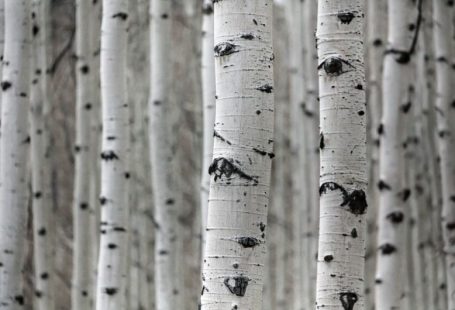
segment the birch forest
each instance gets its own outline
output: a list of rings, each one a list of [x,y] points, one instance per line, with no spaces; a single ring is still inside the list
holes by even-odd
[[[0,0],[0,310],[455,310],[455,2],[451,0]]]

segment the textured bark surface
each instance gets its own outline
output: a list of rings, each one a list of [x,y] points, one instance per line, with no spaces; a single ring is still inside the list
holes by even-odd
[[[76,96],[76,139],[74,147],[75,167],[75,172],[73,206],[74,231],[73,256],[73,272],[71,302],[73,308],[80,309],[91,309],[95,295],[95,284],[93,276],[94,256],[92,243],[97,243],[94,233],[90,228],[92,224],[91,219],[91,203],[90,199],[92,183],[90,181],[91,171],[96,171],[91,163],[94,159],[92,154],[95,144],[91,141],[93,133],[91,129],[91,123],[94,106],[92,95],[93,76],[98,68],[92,61],[92,54],[90,32],[94,30],[91,26],[92,20],[90,14],[92,7],[88,1],[82,0],[76,2],[76,71],[76,81],[77,85]]]
[[[364,18],[363,1],[319,1],[317,31],[316,35],[319,61],[320,127],[321,176],[320,181],[320,227],[316,295],[316,309],[364,309],[364,272],[367,204],[366,195],[366,126],[365,85],[363,36]]]
[[[414,40],[420,25],[419,20],[412,30],[409,26],[411,18],[415,23],[416,16],[412,2],[405,0],[392,0],[387,2],[389,18],[387,46],[384,61],[383,86],[383,110],[382,121],[378,128],[378,133],[380,137],[380,174],[377,186],[380,192],[379,203],[380,201],[376,280],[376,293],[375,300],[376,308],[380,310],[388,310],[392,308],[400,309],[404,292],[405,274],[403,268],[403,258],[406,253],[404,224],[408,219],[408,213],[405,207],[410,191],[403,184],[404,171],[403,152],[404,124],[403,119],[409,111],[405,96],[408,85],[406,80],[409,76],[409,69],[415,46]]]
[[[41,310],[52,310],[55,306],[55,289],[54,285],[56,276],[54,262],[55,242],[54,214],[52,209],[51,174],[51,153],[49,124],[50,104],[48,94],[48,81],[46,72],[48,65],[48,32],[49,0],[34,0],[33,4],[32,17],[32,45],[31,64],[32,74],[30,126],[31,151],[32,188],[33,196],[32,200],[34,260],[35,281],[34,308]]]
[[[24,304],[24,300],[22,280],[24,264],[27,212],[26,163],[30,140],[28,129],[28,114],[30,95],[29,91],[30,27],[31,5],[30,1],[5,1],[5,46],[3,62],[3,73],[1,85],[2,97],[2,118],[1,130],[2,134],[0,160],[0,215],[0,261],[2,265],[0,272],[0,304],[3,309],[20,309]]]
[[[210,188],[206,246],[204,251],[203,284],[201,302],[203,310],[218,309],[261,309],[263,284],[265,273],[266,248],[265,244],[271,161],[273,157],[273,123],[274,111],[273,96],[272,5],[272,1],[266,0],[244,1],[235,0],[214,2],[215,18],[215,62],[217,105],[215,125],[214,159],[209,169],[212,178]]]
[[[129,141],[129,107],[126,95],[126,52],[128,13],[127,2],[120,0],[104,0],[103,5],[103,12],[101,40],[101,83],[102,105],[102,121],[103,125],[101,163],[101,194],[100,199],[101,209],[101,221],[100,225],[101,233],[97,288],[96,309],[126,309],[127,271],[127,263],[129,222],[128,185],[130,178],[130,173],[128,169]]]
[[[447,1],[433,0],[433,19],[438,22],[434,25],[434,44],[436,67],[436,98],[435,105],[437,120],[437,132],[438,136],[437,141],[440,163],[442,190],[442,231],[444,239],[444,248],[443,252],[445,256],[447,282],[447,290],[448,302],[447,309],[451,310],[455,310],[455,162],[452,160],[455,153],[455,124],[453,123],[455,119],[455,110],[453,107],[454,92],[452,88],[452,81],[454,77],[453,71],[451,67],[451,62],[453,55],[453,2]]]

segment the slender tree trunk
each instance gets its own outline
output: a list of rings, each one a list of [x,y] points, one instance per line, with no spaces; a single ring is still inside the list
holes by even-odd
[[[436,109],[438,138],[437,143],[440,160],[440,164],[442,189],[442,228],[444,240],[444,250],[445,260],[447,271],[448,303],[448,310],[455,310],[455,200],[455,163],[452,158],[455,153],[455,128],[453,123],[455,119],[455,111],[452,104],[454,96],[452,88],[452,81],[454,76],[452,72],[451,61],[453,50],[453,44],[452,40],[453,30],[453,3],[440,0],[433,0],[433,17],[436,22],[433,28],[434,34],[434,43],[436,66]]]
[[[170,78],[172,69],[170,56],[171,18],[171,3],[167,0],[155,0],[150,3],[151,15],[151,92],[149,105],[151,161],[152,169],[152,183],[154,195],[155,219],[157,223],[155,251],[155,285],[156,310],[163,310],[177,309],[182,300],[183,292],[179,290],[183,276],[177,263],[180,257],[181,238],[178,219],[182,204],[178,179],[175,175],[176,167],[176,133],[173,129],[176,108],[170,93],[171,82]]]
[[[0,0],[0,63],[3,63],[4,55],[4,51],[5,31],[5,0]],[[0,92],[0,110],[1,112],[2,102],[2,95]],[[2,79],[2,70],[0,70],[0,82]]]
[[[32,185],[33,193],[33,218],[35,289],[35,309],[48,310],[54,309],[54,299],[55,289],[53,285],[55,279],[54,266],[54,236],[52,226],[52,211],[50,184],[50,137],[48,120],[50,108],[49,99],[47,95],[47,76],[46,72],[47,66],[47,26],[49,3],[45,0],[35,0],[33,4],[32,47],[33,45],[32,64],[33,75],[31,93],[31,109],[30,120]]]
[[[215,1],[215,65],[217,92],[217,107],[215,124],[216,138],[214,144],[214,158],[209,170],[212,177],[210,189],[206,247],[204,253],[202,310],[231,308],[258,310],[262,308],[262,296],[266,257],[265,233],[267,222],[267,210],[269,203],[269,189],[273,139],[274,114],[273,91],[272,7],[273,3],[269,0],[259,0],[247,1]]]
[[[101,77],[102,111],[103,125],[101,163],[101,193],[100,202],[102,207],[101,218],[101,234],[98,273],[96,309],[126,309],[127,256],[128,250],[128,231],[129,215],[127,187],[130,176],[128,168],[129,120],[129,108],[126,95],[126,55],[128,11],[126,1],[118,0],[104,0],[103,7],[101,49]]]
[[[30,138],[28,134],[28,127],[29,91],[30,87],[29,80],[30,75],[29,62],[30,24],[30,2],[25,0],[19,1],[5,1],[5,49],[3,61],[3,78],[1,83],[2,97],[2,122],[1,127],[2,137],[0,147],[1,151],[0,160],[1,164],[0,171],[0,233],[0,261],[2,265],[0,272],[0,302],[4,309],[20,309],[24,302],[22,279],[23,274],[27,216],[27,196],[26,179],[27,157]]]
[[[364,309],[364,274],[367,202],[366,197],[366,114],[363,36],[364,18],[363,0],[342,1],[319,1],[318,14],[317,45],[319,60],[320,117],[321,124],[320,143],[321,154],[320,205],[320,225],[316,297],[317,309]]]
[[[93,249],[91,244],[95,241],[90,228],[91,221],[90,216],[90,172],[92,168],[90,164],[91,156],[91,144],[90,135],[92,111],[93,104],[91,94],[93,80],[92,75],[96,68],[91,67],[92,63],[90,43],[91,19],[90,12],[92,4],[87,1],[81,0],[76,2],[76,38],[77,44],[76,53],[77,57],[76,70],[77,83],[76,98],[76,141],[74,149],[75,153],[75,174],[73,204],[74,233],[72,295],[72,307],[76,309],[90,309],[92,300],[94,299],[93,266],[92,260],[94,257],[91,252]]]
[[[202,38],[202,78],[203,100],[203,108],[204,126],[203,133],[204,137],[203,142],[203,164],[201,181],[201,205],[202,227],[202,252],[204,248],[207,223],[207,218],[208,198],[210,183],[210,178],[208,170],[213,158],[213,144],[214,136],[215,108],[215,64],[213,55],[214,41],[214,28],[213,5],[211,0],[203,0],[203,15]]]

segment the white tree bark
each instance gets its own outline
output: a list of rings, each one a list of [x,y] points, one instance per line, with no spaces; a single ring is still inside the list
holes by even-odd
[[[320,223],[316,299],[316,309],[364,309],[364,274],[367,202],[365,193],[367,180],[366,169],[366,115],[363,35],[364,21],[364,1],[356,0],[339,2],[340,1],[319,1],[318,14],[317,43],[319,62],[319,86],[321,131],[320,136],[321,161],[320,196]]]
[[[203,101],[203,109],[204,125],[203,132],[204,136],[203,143],[203,164],[201,181],[201,205],[202,227],[202,250],[203,252],[205,241],[205,229],[207,226],[207,218],[208,198],[210,183],[210,178],[208,170],[213,158],[213,144],[214,136],[215,108],[215,63],[213,55],[214,41],[214,26],[213,5],[211,0],[203,0],[203,14],[202,37],[202,79]]]
[[[452,71],[451,64],[454,49],[452,40],[453,32],[453,3],[440,0],[433,0],[433,18],[435,22],[433,29],[434,33],[434,45],[436,65],[436,97],[435,104],[437,120],[438,139],[437,141],[440,163],[442,190],[442,229],[444,240],[444,253],[447,272],[448,304],[447,310],[455,310],[455,163],[452,158],[455,153],[455,124],[453,123],[455,119],[455,111],[453,104],[454,92],[452,88],[452,81],[454,76]]]
[[[28,134],[28,115],[30,90],[29,49],[31,28],[30,27],[30,8],[31,4],[28,0],[16,1],[5,1],[5,49],[3,63],[3,78],[1,83],[2,97],[2,120],[1,129],[2,135],[0,160],[1,164],[0,171],[0,260],[2,266],[0,270],[0,303],[4,309],[20,309],[24,304],[22,281],[26,232],[27,212],[26,164],[30,138]]]
[[[93,265],[92,243],[96,241],[90,228],[93,223],[91,219],[90,195],[91,191],[90,182],[91,160],[93,160],[91,148],[96,146],[91,143],[91,126],[93,102],[92,93],[93,73],[96,68],[92,68],[92,53],[90,35],[92,18],[90,13],[92,8],[91,3],[85,0],[76,1],[76,54],[77,58],[76,67],[76,125],[75,160],[75,174],[73,200],[73,229],[74,233],[73,256],[73,273],[71,297],[72,301],[72,307],[76,309],[91,309],[94,298]]]
[[[33,4],[32,23],[32,44],[33,48],[32,57],[32,67],[33,75],[31,91],[31,111],[30,116],[31,156],[32,181],[33,197],[32,206],[33,212],[34,260],[35,282],[34,307],[40,310],[54,310],[54,298],[55,290],[53,286],[55,278],[54,268],[54,230],[52,226],[53,213],[51,201],[51,186],[50,140],[50,135],[48,122],[50,109],[49,98],[47,94],[47,76],[46,72],[47,66],[47,24],[49,17],[49,3],[45,0],[35,0]]]
[[[204,253],[202,302],[202,310],[225,309],[262,309],[262,296],[266,257],[265,235],[269,197],[270,174],[273,143],[274,110],[273,97],[273,87],[272,10],[273,3],[269,0],[242,1],[238,0],[228,1],[223,0],[214,2],[215,16],[215,61],[217,104],[215,125],[216,137],[214,144],[214,158],[209,170],[212,177],[210,188],[206,245]]]
[[[382,122],[377,129],[380,136],[380,178],[378,185],[380,196],[378,243],[376,279],[376,293],[375,300],[376,308],[380,310],[388,310],[393,308],[400,309],[402,296],[404,292],[404,275],[402,265],[403,257],[406,253],[404,228],[403,221],[407,219],[405,203],[410,193],[409,189],[403,188],[403,152],[402,148],[403,130],[403,118],[412,106],[405,99],[403,95],[408,87],[407,81],[412,54],[414,53],[416,38],[420,24],[420,16],[413,28],[409,28],[410,18],[415,19],[412,2],[405,0],[390,0],[388,4],[389,23],[388,30],[388,43],[384,62],[383,85],[383,101],[384,99]]]
[[[128,10],[126,1],[120,0],[104,0],[103,7],[101,49],[101,77],[102,115],[103,125],[101,163],[101,232],[96,305],[96,310],[111,309],[126,309],[126,299],[128,239],[129,214],[127,189],[130,176],[128,169],[129,120],[129,108],[126,95],[126,54]]]
[[[177,134],[174,129],[176,107],[170,93],[171,60],[169,55],[171,36],[171,3],[167,0],[155,0],[150,3],[151,17],[151,67],[149,111],[149,121],[152,174],[152,183],[154,195],[155,220],[157,224],[155,250],[155,297],[157,310],[166,310],[177,309],[182,303],[183,293],[181,289],[183,273],[179,269],[184,267],[178,265],[181,241],[178,217],[181,211],[182,201],[176,175],[176,138]]]
[[[3,63],[4,54],[4,50],[5,30],[5,4],[4,0],[0,0],[0,63]],[[2,94],[0,92],[0,112],[1,110],[2,99]],[[2,70],[0,70],[0,81],[2,77]]]

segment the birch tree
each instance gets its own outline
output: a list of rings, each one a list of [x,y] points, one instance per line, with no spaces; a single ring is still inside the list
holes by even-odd
[[[29,79],[30,75],[29,58],[31,2],[24,0],[19,1],[5,1],[5,47],[3,61],[3,70],[1,86],[2,96],[1,126],[2,138],[0,144],[0,215],[0,260],[1,264],[0,273],[0,303],[4,309],[20,309],[24,304],[24,299],[22,279],[24,269],[24,256],[26,232],[27,214],[26,164],[30,138],[28,132],[28,115],[30,90]]]
[[[203,245],[202,250],[205,242],[205,230],[207,223],[208,196],[210,184],[210,178],[208,173],[208,169],[212,161],[213,153],[213,149],[215,113],[215,63],[213,55],[214,41],[214,28],[213,5],[211,0],[203,0],[203,14],[202,37],[202,78],[203,100],[203,111],[204,123],[203,132],[204,136],[203,145],[203,164],[201,182],[201,206]]]
[[[403,221],[407,219],[405,203],[411,193],[409,189],[403,186],[403,134],[404,130],[402,119],[409,111],[412,105],[405,101],[404,95],[408,86],[406,80],[409,76],[409,70],[412,56],[414,52],[421,19],[420,11],[415,23],[415,14],[412,2],[405,0],[396,1],[392,0],[388,2],[389,21],[388,26],[388,39],[384,62],[383,83],[383,110],[382,121],[378,128],[378,133],[380,137],[380,166],[378,188],[380,192],[379,201],[380,205],[376,278],[376,291],[375,302],[377,309],[382,310],[400,307],[404,286],[402,259],[406,252],[404,226]],[[414,19],[414,27],[409,27],[410,18]]]
[[[54,248],[54,230],[52,226],[53,214],[51,199],[51,175],[49,119],[50,107],[47,85],[48,81],[46,72],[47,66],[47,55],[48,29],[47,24],[49,17],[49,2],[45,0],[34,0],[32,16],[32,44],[33,50],[31,59],[33,76],[30,96],[31,102],[30,124],[32,181],[33,197],[32,205],[33,213],[33,234],[35,282],[34,307],[40,310],[54,310],[55,297]]]
[[[90,34],[91,28],[91,3],[85,0],[76,1],[76,54],[77,58],[76,67],[76,138],[74,150],[75,154],[75,173],[73,203],[73,213],[74,249],[72,291],[72,307],[78,309],[90,309],[94,298],[94,287],[92,270],[93,266],[92,260],[94,256],[90,253],[93,249],[92,244],[94,240],[93,232],[88,228],[92,225],[90,211],[90,191],[91,151],[94,146],[91,142],[91,124],[93,103],[92,98],[92,76],[95,68],[91,68],[92,63]]]
[[[455,164],[453,161],[453,154],[455,154],[455,133],[453,121],[455,120],[455,111],[453,107],[453,102],[454,94],[451,81],[454,77],[451,66],[451,60],[454,49],[452,40],[453,30],[453,3],[449,1],[433,0],[433,17],[436,22],[433,28],[434,34],[434,45],[436,65],[436,99],[435,103],[436,107],[438,139],[437,142],[440,160],[440,164],[442,187],[442,228],[444,240],[444,251],[447,273],[448,301],[448,305],[447,309],[451,310],[455,309]]]
[[[201,305],[203,310],[218,309],[262,309],[262,292],[265,273],[265,245],[271,162],[273,156],[273,139],[274,113],[273,90],[272,8],[273,4],[271,0],[235,1],[218,1],[214,2],[215,16],[215,68],[217,100],[216,105],[214,155],[209,170],[211,177],[206,245],[204,253],[203,282]]]
[[[316,309],[364,309],[364,296],[365,226],[367,206],[366,193],[366,120],[364,59],[363,58],[364,0],[341,1],[319,1],[318,8],[317,42],[319,67],[320,127],[320,167],[321,171],[320,184],[320,226],[316,293]]]
[[[101,169],[101,193],[100,202],[102,207],[101,216],[101,233],[97,288],[96,309],[126,309],[126,298],[128,239],[129,216],[127,187],[130,174],[128,170],[129,110],[126,94],[126,50],[127,38],[128,2],[121,0],[104,0],[103,5],[101,48],[101,82],[103,131],[102,136]]]

